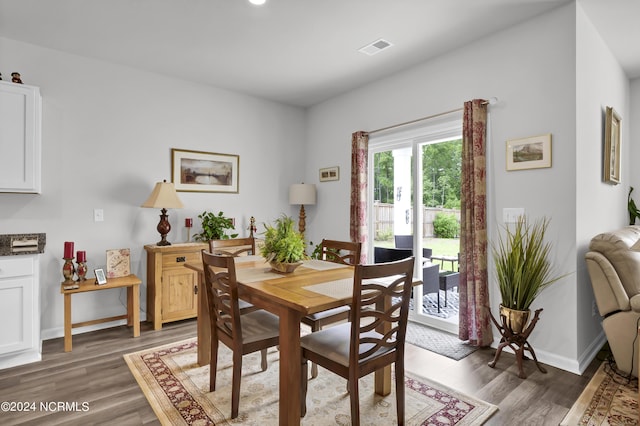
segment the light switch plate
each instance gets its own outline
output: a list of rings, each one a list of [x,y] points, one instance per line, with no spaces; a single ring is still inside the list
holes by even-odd
[[[525,208],[503,208],[503,222],[506,223],[515,223],[518,221],[518,217],[520,216],[524,216],[525,212]]]

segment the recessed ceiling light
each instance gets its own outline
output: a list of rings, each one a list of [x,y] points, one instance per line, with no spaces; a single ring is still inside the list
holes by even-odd
[[[249,0],[250,3],[254,5],[262,5],[267,1],[265,0]]]
[[[379,39],[359,49],[360,52],[371,56],[378,53],[383,50],[393,46],[393,44],[386,40],[382,39]]]

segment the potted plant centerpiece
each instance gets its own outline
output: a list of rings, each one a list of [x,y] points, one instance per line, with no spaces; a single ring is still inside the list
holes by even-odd
[[[270,264],[273,270],[284,273],[292,272],[300,265],[305,257],[305,244],[303,235],[294,229],[294,219],[283,214],[280,218],[276,219],[274,225],[265,224],[264,243],[260,250],[261,254]]]
[[[535,299],[546,287],[559,280],[562,276],[553,276],[552,265],[550,259],[551,243],[545,241],[545,236],[549,221],[546,217],[531,224],[527,221],[526,217],[520,216],[512,231],[506,226],[504,238],[499,238],[497,244],[492,244],[492,249],[495,266],[496,275],[501,295],[500,316],[505,326],[514,334],[523,332],[529,319],[530,313],[530,306]]]
[[[232,219],[224,217],[224,214],[221,210],[217,215],[211,212],[205,212],[197,216],[202,220],[202,232],[194,235],[195,240],[204,242],[212,240],[235,238],[239,235],[236,233],[230,235],[226,234],[228,229],[235,230]]]

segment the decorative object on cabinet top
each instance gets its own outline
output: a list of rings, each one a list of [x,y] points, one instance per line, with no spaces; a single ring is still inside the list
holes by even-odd
[[[11,74],[12,78],[12,82],[15,83],[19,84],[23,84],[22,80],[21,79],[20,73],[16,72],[12,72]]]
[[[46,233],[30,233],[28,234],[0,234],[0,256],[24,255],[44,253],[44,249],[46,244]]]

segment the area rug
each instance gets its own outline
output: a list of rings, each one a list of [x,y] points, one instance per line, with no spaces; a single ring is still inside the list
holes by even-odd
[[[439,309],[438,308],[438,295],[435,293],[429,293],[423,296],[423,309],[426,314],[436,317],[445,319],[459,316],[458,315],[459,309],[459,292],[452,290],[448,291],[440,290]],[[446,307],[445,304],[445,298],[446,300]]]
[[[637,425],[639,420],[638,399],[638,381],[636,377],[630,381],[614,374],[606,361],[599,368],[576,402],[561,423],[562,426],[588,426],[631,425]]]
[[[217,387],[216,392],[209,392],[209,366],[197,366],[197,343],[195,338],[184,341],[125,355],[126,362],[160,421],[164,425],[227,425],[234,424],[267,426],[278,424],[278,351],[274,349],[268,352],[268,369],[264,372],[260,371],[259,353],[244,356],[239,418],[229,420],[231,391],[231,351],[222,346],[219,353]],[[406,391],[406,425],[481,425],[496,411],[497,407],[423,378],[407,374],[405,379]],[[309,381],[307,401],[307,415],[301,419],[302,425],[350,425],[349,399],[346,389],[346,383],[343,379],[320,367],[318,377]],[[394,393],[384,397],[376,396],[373,389],[373,377],[366,377],[360,380],[361,423],[367,425],[397,425],[395,397]]]
[[[429,293],[423,296],[423,313],[437,318],[446,319],[458,317],[459,307],[459,295],[457,291],[451,290],[447,292],[447,302],[445,307],[445,291],[440,290],[440,304],[438,309],[438,300],[437,293]],[[410,309],[413,309],[413,297],[410,301]]]
[[[438,330],[434,328],[410,321],[407,328],[406,342],[412,344],[455,360],[460,360],[477,350],[479,348],[470,345],[463,341],[453,334]]]

